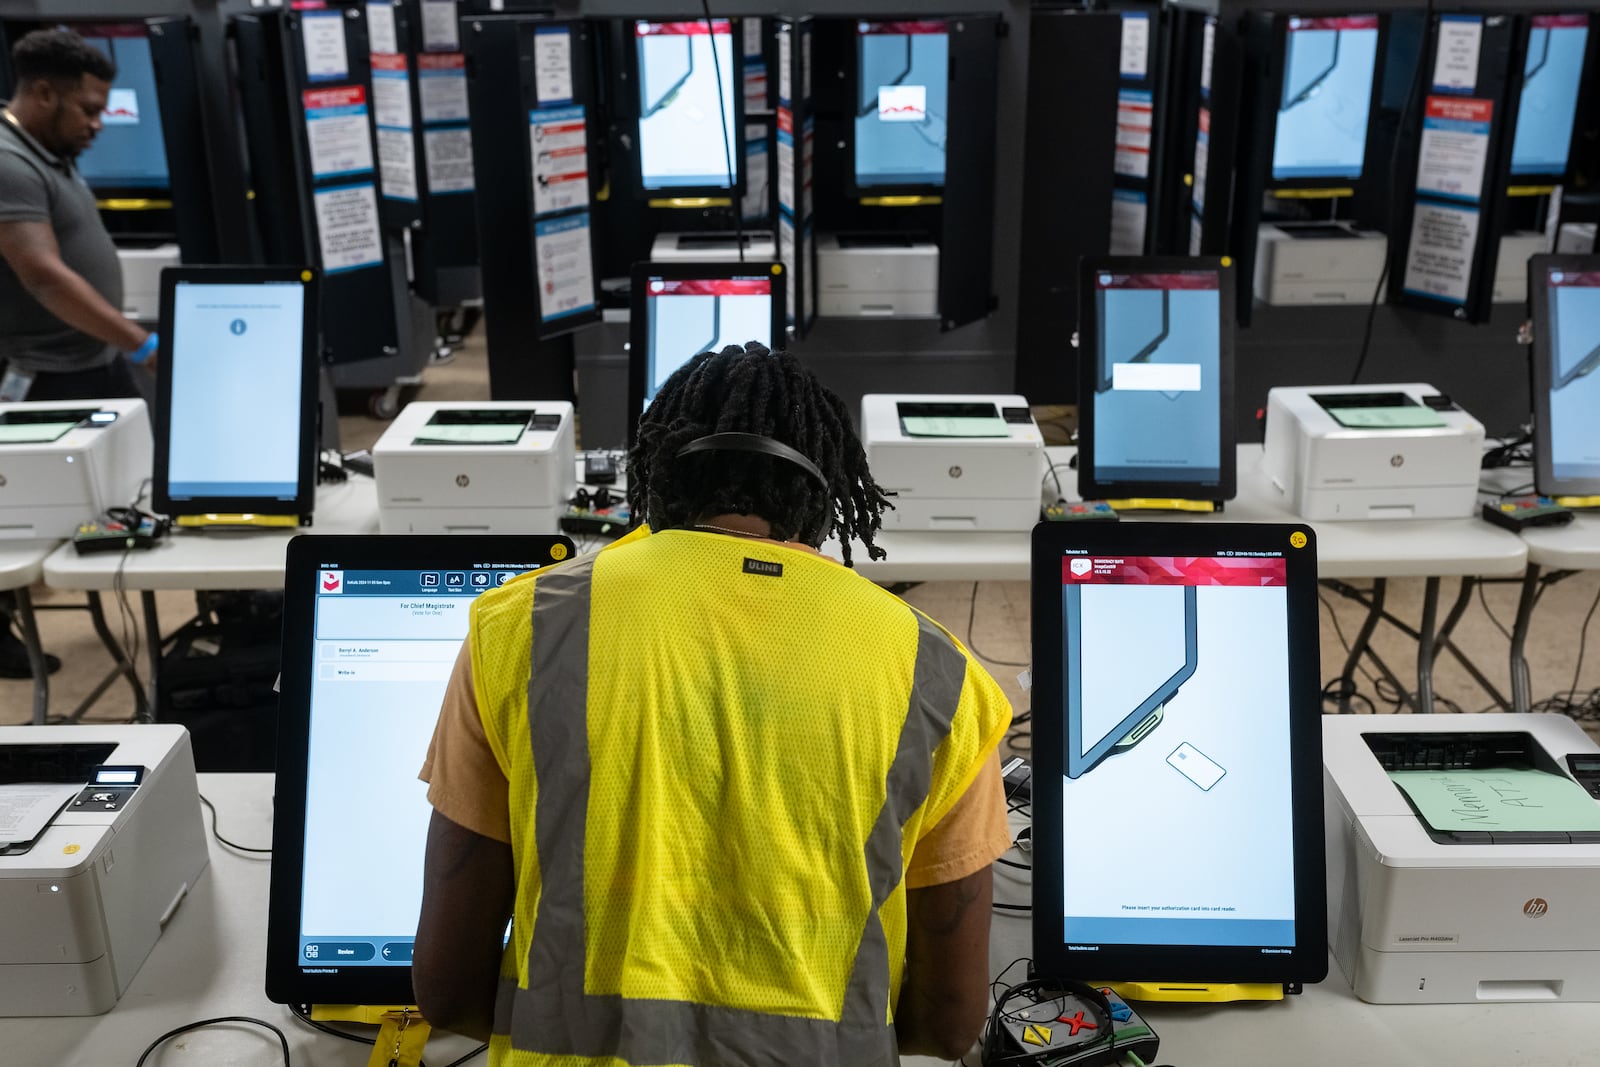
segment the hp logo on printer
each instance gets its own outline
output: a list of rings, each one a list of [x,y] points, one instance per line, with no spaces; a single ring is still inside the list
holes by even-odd
[[[464,473],[456,475],[455,483],[458,487],[465,488],[470,484],[470,479],[468,475]]]
[[[1543,917],[1549,910],[1548,902],[1542,898],[1534,897],[1525,902],[1522,909],[1524,916],[1531,918]]]
[[[1405,460],[1404,456],[1400,454],[1397,454],[1391,457],[1390,464],[1393,467],[1398,468],[1404,465]]]

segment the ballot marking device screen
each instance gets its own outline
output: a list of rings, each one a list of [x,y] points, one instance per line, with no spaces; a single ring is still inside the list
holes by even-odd
[[[767,262],[706,264],[636,264],[632,282],[631,305],[630,380],[631,412],[642,413],[671,375],[698,354],[755,341],[771,349],[785,347],[783,273],[780,266]]]
[[[705,21],[638,22],[633,25],[637,47],[639,95],[639,152],[641,183],[645,190],[730,189],[736,185],[737,173],[729,171],[729,146],[735,168],[743,150],[738,133],[739,103],[732,89],[736,71],[731,22],[716,18],[709,28]]]
[[[1287,20],[1280,97],[1273,145],[1272,176],[1274,181],[1302,179],[1358,179],[1363,170],[1380,35],[1378,15],[1357,15],[1337,17],[1291,17]]]
[[[306,306],[304,285],[291,282],[252,284],[210,284],[181,282],[176,287],[174,314],[170,327],[173,360],[166,372],[172,374],[168,494],[175,500],[223,497],[252,497],[293,501],[300,487],[303,348]]]
[[[1513,142],[1511,175],[1564,175],[1566,171],[1588,40],[1589,27],[1587,14],[1533,15],[1524,68],[1522,89]]]
[[[1162,494],[1200,499],[1225,499],[1232,496],[1234,446],[1231,430],[1231,343],[1225,343],[1223,310],[1232,303],[1223,299],[1221,273],[1218,269],[1152,270],[1113,268],[1095,270],[1090,278],[1092,313],[1082,330],[1080,356],[1091,375],[1080,395],[1088,399],[1079,472],[1085,498],[1155,496],[1145,486],[1179,487],[1177,492]]]
[[[1040,707],[1059,728],[1059,747],[1036,770],[1035,805],[1051,805],[1061,835],[1051,850],[1052,878],[1035,891],[1035,907],[1059,917],[1055,942],[1068,957],[1165,946],[1265,957],[1294,953],[1304,940],[1296,841],[1297,747],[1320,723],[1296,736],[1296,709],[1318,712],[1315,694],[1295,700],[1289,557],[1315,549],[1289,541],[1299,527],[1277,526],[1241,546],[1199,555],[1146,555],[1141,544],[1122,552],[1058,540],[1052,573],[1035,548],[1035,582],[1050,581],[1053,649],[1036,644],[1035,656],[1053,655],[1057,666]],[[1320,818],[1311,836],[1320,848]]]
[[[418,778],[454,665],[468,631],[470,606],[477,596],[572,553],[570,540],[560,537],[406,537],[392,547],[376,537],[296,538],[286,576],[291,585],[284,671],[284,721],[280,728],[278,818],[286,821],[286,840],[275,839],[270,973],[312,979],[362,971],[410,968],[422,895],[424,846],[431,814],[426,785]]]
[[[109,92],[107,107],[102,114],[103,129],[76,161],[78,171],[93,190],[165,189],[170,182],[163,130],[156,93],[155,73],[147,31],[142,23],[81,26],[86,42],[115,62],[118,72]]]
[[[1534,265],[1535,346],[1535,463],[1540,492],[1555,494],[1600,495],[1600,424],[1595,417],[1600,408],[1600,294],[1600,257],[1537,257]]]
[[[855,184],[864,192],[878,187],[941,188],[945,179],[948,108],[948,28],[944,20],[859,21],[856,31],[858,73],[854,143]]]

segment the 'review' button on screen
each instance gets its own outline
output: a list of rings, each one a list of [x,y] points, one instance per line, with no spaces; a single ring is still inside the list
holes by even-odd
[[[375,954],[374,945],[364,942],[323,942],[305,945],[304,955],[309,959],[324,963],[345,962],[362,962],[371,960]]]

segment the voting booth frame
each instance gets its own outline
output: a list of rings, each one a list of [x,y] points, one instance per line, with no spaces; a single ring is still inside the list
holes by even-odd
[[[184,263],[218,263],[239,250],[223,247],[222,236],[237,229],[218,222],[218,212],[225,209],[211,174],[210,157],[215,148],[207,140],[202,119],[197,52],[199,37],[195,22],[187,16],[166,16],[145,19],[109,16],[95,20],[33,18],[0,20],[0,98],[11,99],[16,85],[9,54],[18,40],[28,32],[61,24],[88,33],[95,31],[143,34],[148,43],[158,89],[156,100],[140,102],[159,111],[169,183],[165,187],[143,188],[93,185],[108,230],[115,238],[177,241]]]

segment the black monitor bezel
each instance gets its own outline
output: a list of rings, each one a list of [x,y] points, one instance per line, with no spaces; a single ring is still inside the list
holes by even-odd
[[[1229,257],[1150,257],[1106,256],[1082,258],[1079,271],[1079,343],[1077,348],[1079,415],[1077,486],[1083,499],[1163,498],[1225,502],[1236,495],[1237,442],[1234,407],[1234,330],[1235,272]],[[1214,487],[1194,482],[1134,481],[1105,481],[1095,477],[1094,455],[1095,397],[1098,393],[1100,324],[1098,320],[1095,277],[1100,273],[1182,273],[1208,270],[1218,276],[1219,312],[1219,386],[1220,428],[1219,477]]]
[[[693,186],[651,186],[646,184],[641,125],[643,118],[640,94],[643,84],[637,27],[640,23],[682,22],[705,23],[705,16],[695,15],[680,18],[660,17],[631,18],[624,23],[628,42],[626,67],[634,80],[623,113],[632,115],[633,142],[631,155],[634,177],[634,198],[650,201],[668,200],[729,199],[732,210],[737,210],[745,194],[747,183],[747,165],[745,155],[745,101],[743,87],[744,68],[740,17],[714,14],[712,21],[726,21],[730,23],[732,66],[731,81],[733,139],[730,147],[734,186],[709,185]]]
[[[1530,348],[1533,417],[1533,450],[1535,486],[1538,493],[1549,496],[1600,496],[1600,477],[1558,479],[1554,473],[1550,400],[1554,384],[1554,310],[1545,278],[1552,269],[1579,273],[1600,273],[1600,255],[1579,256],[1573,255],[1541,254],[1529,258],[1527,291],[1532,313],[1533,336]]]
[[[1341,189],[1358,189],[1375,169],[1368,164],[1382,148],[1376,121],[1380,111],[1390,29],[1389,13],[1383,10],[1370,9],[1337,15],[1310,12],[1280,15],[1274,21],[1272,29],[1272,70],[1264,99],[1268,105],[1269,124],[1266,130],[1266,150],[1263,154],[1264,183],[1265,189],[1299,191]],[[1288,23],[1291,18],[1312,18],[1347,17],[1373,15],[1378,21],[1376,51],[1360,173],[1354,177],[1317,175],[1277,179],[1273,173],[1273,159],[1276,151],[1277,117],[1280,111],[1275,101],[1281,101],[1283,81],[1288,65],[1287,47]]]
[[[771,278],[772,350],[783,350],[787,345],[786,271],[780,262],[766,260],[747,261],[681,262],[640,261],[633,265],[630,286],[630,335],[628,369],[628,410],[626,418],[629,448],[636,442],[638,422],[645,407],[649,370],[650,321],[648,283],[651,278],[670,280],[730,279],[764,274]]]
[[[1035,739],[1033,780],[1034,858],[1033,956],[1039,977],[1093,981],[1259,982],[1288,984],[1321,981],[1328,967],[1322,763],[1322,719],[1315,533],[1303,524],[1250,524],[1201,521],[1104,524],[1039,523],[1032,533],[1033,702]],[[1142,946],[1100,945],[1097,951],[1068,953],[1065,946],[1063,907],[1066,822],[1061,784],[1066,774],[1061,559],[1068,552],[1108,555],[1215,556],[1224,551],[1282,552],[1287,563],[1288,666],[1290,683],[1291,792],[1293,812],[1296,944],[1291,952],[1269,954],[1255,948],[1154,944]],[[1137,812],[1083,813],[1078,862],[1090,867],[1100,862],[1093,846],[1104,816],[1113,815],[1137,826]],[[1297,532],[1306,538],[1297,549],[1291,539]]]
[[[856,156],[857,138],[854,111],[855,103],[859,98],[860,72],[859,30],[853,25],[850,31],[850,43],[846,60],[852,110],[841,127],[842,138],[847,144],[846,193],[854,199],[869,199],[911,196],[938,197],[944,194],[950,170],[948,129],[946,145],[945,182],[913,182],[861,184],[858,179]],[[851,23],[898,21],[941,22],[946,26],[947,53],[952,44],[950,40],[950,17],[936,14],[924,14],[897,18],[878,15],[864,15],[851,19]],[[951,91],[947,71],[947,94]]]
[[[553,563],[551,548],[560,543],[568,560],[576,554],[572,540],[564,535],[453,535],[301,535],[289,540],[286,556],[284,622],[276,751],[275,799],[265,965],[265,991],[274,1003],[415,1004],[410,967],[323,967],[334,974],[304,974],[299,966],[299,923],[303,895],[307,776],[311,695],[310,674],[314,668],[315,574],[334,565],[363,570],[470,570],[473,564],[495,561],[520,562],[542,559]],[[416,848],[423,849],[427,827],[417,827]],[[398,773],[415,774],[416,768],[400,768]]]
[[[154,418],[154,464],[151,499],[157,512],[169,516],[225,514],[291,515],[309,521],[314,507],[318,446],[317,405],[320,370],[318,335],[321,272],[309,267],[255,266],[188,266],[164,269],[161,277],[157,390]],[[297,460],[297,489],[293,500],[258,497],[199,497],[174,500],[170,493],[169,474],[174,363],[174,313],[177,286],[183,283],[213,285],[293,283],[302,287],[304,298],[299,449]]]

